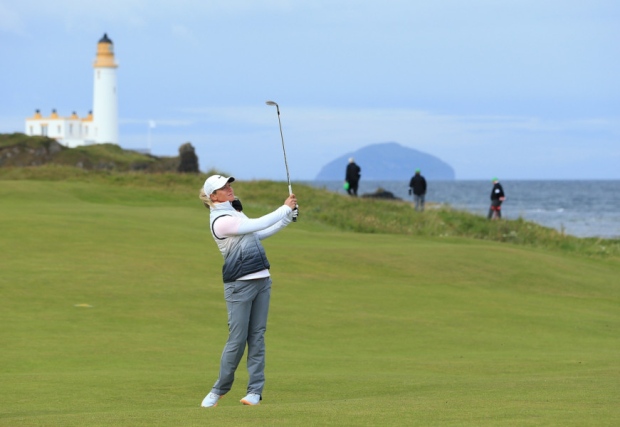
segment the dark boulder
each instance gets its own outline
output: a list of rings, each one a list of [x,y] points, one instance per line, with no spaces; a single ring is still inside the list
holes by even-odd
[[[379,188],[373,193],[365,193],[361,195],[361,197],[366,198],[386,199],[395,200],[401,200],[400,198],[396,197],[393,193],[388,191],[381,188]]]

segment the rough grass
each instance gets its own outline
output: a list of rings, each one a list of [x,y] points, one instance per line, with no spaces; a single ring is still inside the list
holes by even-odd
[[[308,221],[316,227],[366,233],[382,233],[434,237],[462,237],[509,243],[588,256],[620,259],[620,239],[580,238],[522,219],[511,220],[489,221],[484,217],[444,206],[437,206],[422,213],[416,212],[410,202],[349,197],[304,185],[295,185],[294,189],[300,201],[300,221]],[[56,180],[111,184],[121,187],[140,189],[152,188],[156,191],[164,191],[170,199],[190,203],[196,202],[198,192],[205,178],[216,171],[210,171],[206,174],[182,174],[170,173],[146,174],[139,172],[87,171],[71,167],[48,165],[43,167],[25,168],[0,168],[0,180]],[[280,205],[286,196],[286,183],[258,180],[234,183],[235,191],[251,214],[259,215]]]

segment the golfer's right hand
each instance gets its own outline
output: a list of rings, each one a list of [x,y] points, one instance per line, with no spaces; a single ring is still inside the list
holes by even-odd
[[[296,209],[295,208],[297,205],[297,200],[295,195],[293,194],[292,194],[285,200],[284,204],[288,206],[292,209]]]

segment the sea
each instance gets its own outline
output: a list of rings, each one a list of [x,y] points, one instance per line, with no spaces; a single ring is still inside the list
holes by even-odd
[[[521,218],[578,237],[598,237],[612,239],[620,239],[620,180],[509,180],[500,182],[507,197],[502,206],[502,217],[510,219]],[[426,203],[448,205],[452,207],[486,217],[490,204],[490,196],[492,185],[490,181],[457,180],[453,181],[427,181]],[[362,178],[359,185],[358,195],[375,193],[379,188],[391,192],[397,198],[412,201],[412,197],[408,195],[408,181],[369,181]],[[304,181],[303,184],[344,194],[343,181]]]

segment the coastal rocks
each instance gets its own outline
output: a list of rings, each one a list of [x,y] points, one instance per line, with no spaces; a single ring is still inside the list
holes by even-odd
[[[62,151],[64,147],[56,141],[52,139],[46,139],[45,141],[35,146],[20,144],[5,146],[0,147],[0,166],[18,166],[22,167],[29,166],[39,166],[50,162],[56,154]]]
[[[400,198],[396,197],[393,193],[383,189],[384,188],[379,188],[373,193],[365,193],[361,195],[361,197],[366,198],[386,199],[391,200],[401,200]]]

